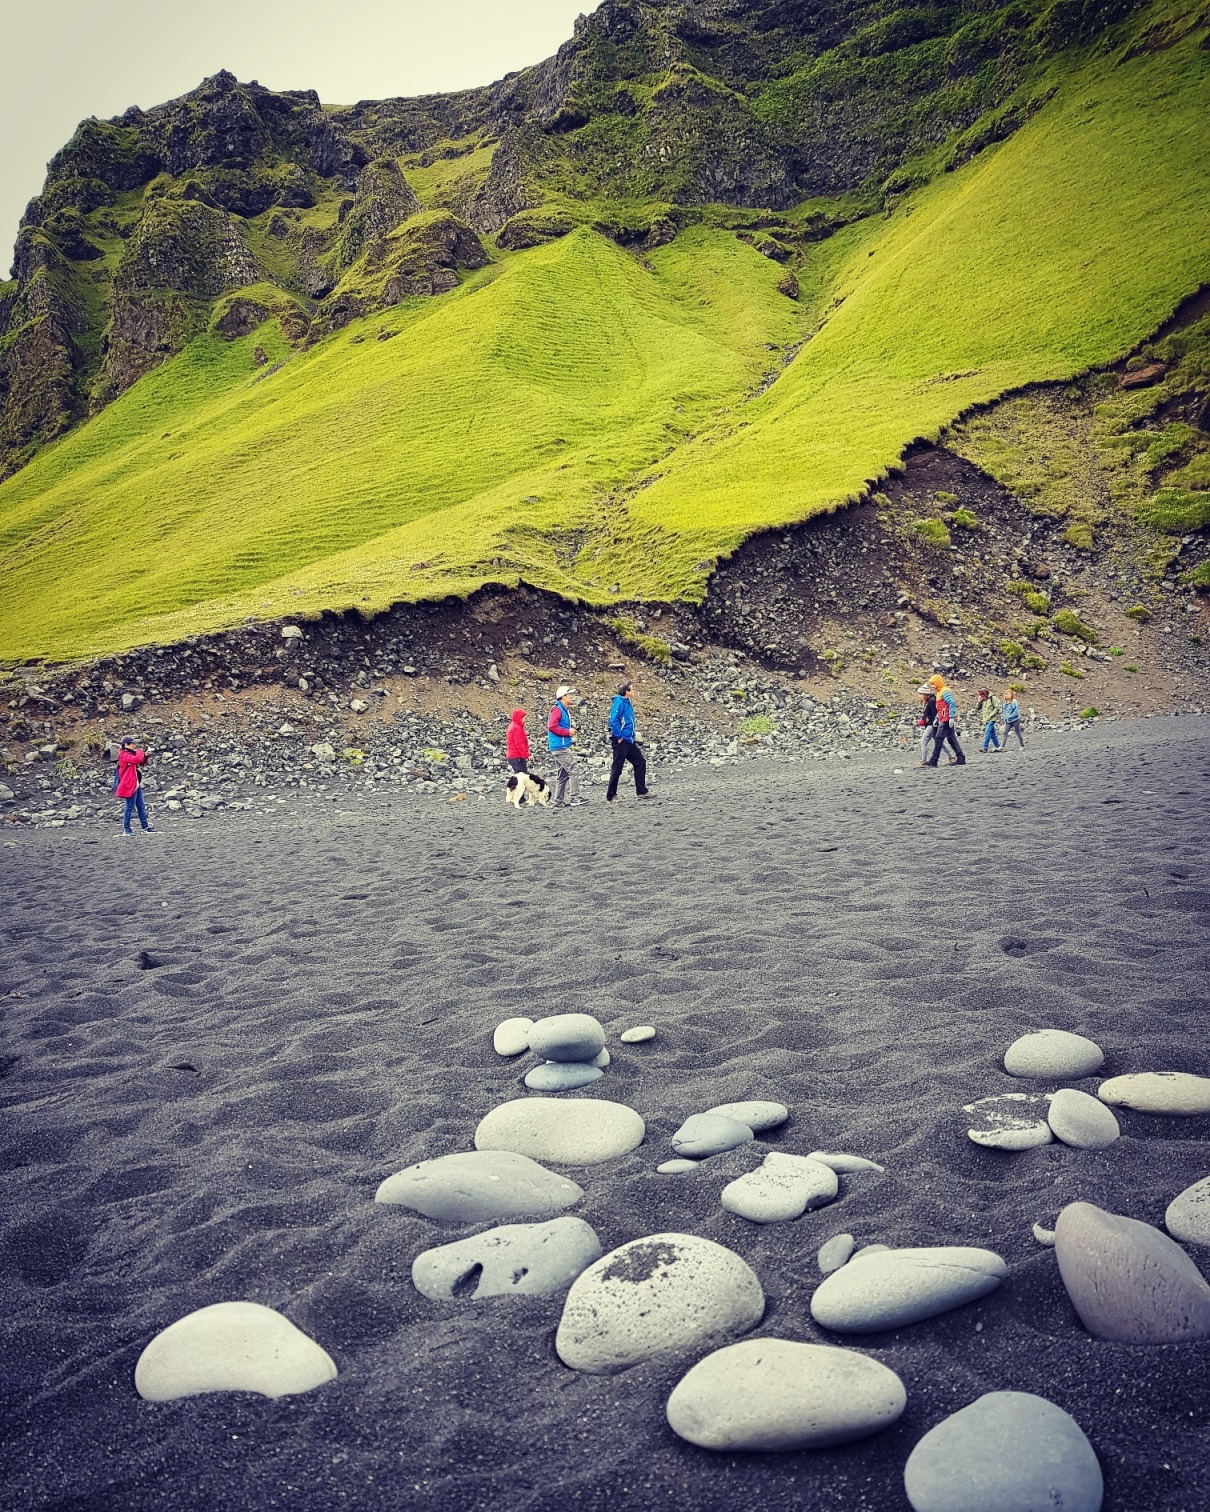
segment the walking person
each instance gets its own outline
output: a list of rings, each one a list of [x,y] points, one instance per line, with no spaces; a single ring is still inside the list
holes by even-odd
[[[954,754],[948,758],[948,764],[965,765],[966,758],[958,741],[956,731],[956,700],[941,675],[935,675],[928,680],[936,697],[937,731],[933,753],[927,764],[936,768],[942,748],[948,743]]]
[[[131,821],[133,814],[137,813],[143,832],[154,832],[154,827],[149,824],[142,789],[141,769],[147,760],[146,751],[136,747],[132,738],[124,738],[121,743],[117,762],[118,778],[115,790],[115,795],[124,801],[123,830],[124,835],[132,835]]]
[[[983,725],[983,737],[980,750],[985,753],[990,750],[999,751],[1000,745],[996,730],[996,724],[1001,712],[1000,702],[987,690],[979,690],[976,717]]]
[[[606,797],[608,803],[616,800],[619,781],[626,762],[630,762],[633,769],[637,798],[644,799],[650,797],[646,784],[646,760],[636,740],[635,714],[631,697],[633,685],[627,680],[621,684],[612,702],[609,719],[610,735],[613,757]]]
[[[929,749],[937,734],[937,701],[933,690],[927,683],[920,686],[918,693],[921,703],[921,711],[917,723],[920,730],[920,759],[919,764],[922,768],[928,764]]]
[[[1020,705],[1012,689],[1005,690],[1005,696],[1001,711],[1005,726],[1004,746],[1007,750],[1010,735],[1015,734],[1021,749],[1025,749],[1021,727],[1021,712]]]
[[[568,685],[562,685],[556,689],[556,700],[550,712],[547,723],[547,741],[558,770],[555,790],[554,807],[580,805],[588,802],[587,798],[580,796],[577,761],[572,748],[576,733],[565,701],[576,691]]]
[[[518,708],[511,711],[510,722],[506,736],[506,755],[508,764],[514,773],[527,774],[530,751],[528,736],[525,727],[526,711]]]

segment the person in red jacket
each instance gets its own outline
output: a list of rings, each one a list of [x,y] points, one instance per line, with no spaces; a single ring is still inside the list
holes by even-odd
[[[506,737],[506,755],[510,768],[516,773],[528,773],[528,761],[530,754],[529,740],[525,728],[526,711],[522,709],[513,709]]]
[[[118,759],[118,780],[115,790],[116,796],[124,800],[123,831],[126,835],[132,834],[131,823],[132,815],[137,811],[142,829],[146,832],[154,832],[154,827],[149,824],[141,784],[141,769],[147,759],[145,750],[136,747],[132,738],[122,739]]]

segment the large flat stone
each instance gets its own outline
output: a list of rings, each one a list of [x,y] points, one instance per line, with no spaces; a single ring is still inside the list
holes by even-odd
[[[914,1512],[1060,1512],[1100,1512],[1104,1484],[1096,1454],[1080,1427],[1067,1412],[1042,1397],[1014,1391],[990,1392],[942,1421],[922,1437],[907,1460],[904,1475],[905,1489]]]
[[[761,1320],[765,1297],[756,1275],[738,1255],[712,1241],[692,1235],[665,1232],[631,1241],[598,1260],[572,1284],[556,1334],[556,1349],[561,1359],[572,1368],[595,1374],[613,1373],[653,1357],[706,1348],[748,1331]]]
[[[788,1119],[789,1111],[786,1106],[778,1102],[759,1100],[750,1100],[723,1104],[708,1109],[706,1113],[727,1117],[748,1125],[756,1134],[781,1125]]]
[[[376,1193],[376,1202],[407,1207],[432,1219],[454,1222],[482,1222],[509,1218],[544,1217],[573,1205],[583,1197],[583,1190],[576,1183],[547,1169],[522,1154],[499,1149],[456,1153],[413,1165],[383,1180]]]
[[[1144,1112],[1173,1116],[1192,1116],[1210,1113],[1210,1077],[1172,1071],[1140,1073],[1120,1076],[1102,1082],[1097,1095],[1108,1104]]]
[[[601,1254],[602,1248],[595,1231],[581,1218],[563,1216],[543,1223],[503,1225],[462,1240],[425,1251],[415,1258],[412,1268],[413,1285],[425,1296],[433,1300],[478,1299],[501,1295],[546,1295],[564,1288]]]
[[[337,1377],[337,1367],[328,1354],[284,1316],[260,1304],[242,1300],[216,1303],[186,1315],[155,1336],[139,1356],[134,1376],[137,1393],[148,1401],[164,1401],[218,1391],[248,1391],[275,1398],[308,1391]]]
[[[818,1285],[811,1301],[811,1314],[820,1325],[843,1333],[864,1333],[896,1328],[926,1319],[983,1297],[998,1286],[1008,1270],[1003,1258],[988,1250],[974,1247],[941,1246],[889,1250],[855,1258]]]
[[[701,1113],[689,1117],[672,1136],[672,1147],[678,1155],[695,1158],[703,1158],[728,1151],[754,1139],[753,1129],[742,1121],[714,1113]]]
[[[505,1150],[558,1164],[592,1165],[622,1156],[642,1143],[646,1126],[638,1113],[624,1105],[596,1098],[555,1098],[534,1096],[499,1105],[481,1120],[474,1137],[477,1150]]]
[[[1056,1225],[1056,1255],[1062,1280],[1085,1327],[1097,1337],[1129,1344],[1167,1344],[1210,1338],[1210,1287],[1188,1255],[1172,1238],[1146,1223],[1107,1212],[1091,1203],[1075,1202],[1061,1210]]]
[[[674,1389],[667,1404],[668,1423],[679,1436],[701,1447],[726,1451],[785,1451],[818,1448],[845,1443],[874,1434],[899,1419],[906,1405],[906,1391],[898,1375],[877,1361],[850,1349],[764,1338],[747,1340],[718,1349],[690,1369]]]

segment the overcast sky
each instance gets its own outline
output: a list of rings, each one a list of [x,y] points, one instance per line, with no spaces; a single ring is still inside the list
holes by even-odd
[[[571,34],[575,15],[594,10],[599,0],[337,0],[212,0],[197,6],[176,0],[16,0],[3,7],[3,61],[0,72],[0,270],[6,273],[19,218],[28,200],[42,189],[47,162],[85,117],[114,117],[133,104],[146,108],[187,92],[205,77],[222,69],[277,89],[314,88],[326,104],[443,91],[483,84],[551,55]]]

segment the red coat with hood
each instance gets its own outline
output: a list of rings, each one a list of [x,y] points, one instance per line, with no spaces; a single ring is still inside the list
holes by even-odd
[[[139,769],[146,760],[146,753],[141,749],[132,749],[124,747],[119,752],[118,760],[119,778],[115,792],[117,797],[124,799],[133,797],[139,785]]]
[[[519,709],[513,709],[506,737],[506,754],[508,759],[528,759],[530,755],[529,741],[524,725],[526,711]]]

